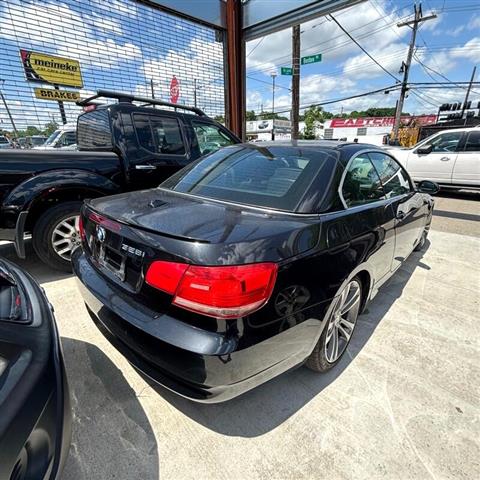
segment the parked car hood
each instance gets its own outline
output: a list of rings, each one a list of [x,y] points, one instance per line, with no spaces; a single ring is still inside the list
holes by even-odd
[[[95,199],[88,202],[88,206],[98,213],[125,224],[156,233],[199,242],[228,244],[253,241],[270,237],[277,237],[277,243],[280,236],[288,243],[295,239],[297,244],[295,249],[297,252],[312,248],[317,241],[319,228],[318,217],[309,215],[293,214],[258,209],[246,206],[229,204],[202,198],[189,196],[161,189],[152,189],[139,192],[133,192]]]

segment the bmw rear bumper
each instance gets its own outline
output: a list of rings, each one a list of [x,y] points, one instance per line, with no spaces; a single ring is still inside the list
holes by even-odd
[[[131,364],[155,382],[189,399],[205,403],[217,403],[233,398],[304,362],[314,348],[321,330],[319,320],[307,320],[273,337],[240,350],[238,337],[204,330],[185,323],[166,314],[158,315],[108,283],[91,265],[81,250],[77,248],[72,257],[72,263],[84,301],[92,319],[102,333],[127,359]]]

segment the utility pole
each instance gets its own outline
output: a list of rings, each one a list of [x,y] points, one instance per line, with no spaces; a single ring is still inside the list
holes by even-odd
[[[154,87],[154,83],[153,79],[150,79],[151,96],[153,100],[155,98]]]
[[[467,104],[472,85],[475,78],[476,70],[476,66],[474,66],[472,73],[471,79],[468,87],[463,105],[461,118],[463,118],[463,116],[467,107]],[[467,122],[467,118],[465,118],[464,126]]]
[[[421,3],[418,7],[415,3],[414,8],[414,19],[404,22],[398,23],[397,27],[409,26],[412,30],[412,33],[406,62],[402,64],[403,72],[403,78],[401,86],[400,96],[396,110],[393,132],[394,142],[397,143],[401,118],[405,97],[408,90],[408,80],[410,68],[415,46],[416,36],[419,24],[425,21],[436,18],[436,14],[428,15],[430,16],[423,17]]]
[[[300,25],[294,25],[292,28],[292,105],[291,120],[292,124],[291,133],[291,138],[294,140],[298,139],[299,135],[299,109],[300,67]]]
[[[271,140],[275,140],[275,112],[275,81],[276,73],[272,71],[271,75],[272,79],[272,125]]]
[[[5,98],[1,89],[0,90],[0,95],[5,108],[9,117],[12,126],[15,133],[16,138],[18,138],[18,132],[12,116],[8,106]],[[0,80],[1,84],[0,86],[3,87],[5,80],[1,79]]]

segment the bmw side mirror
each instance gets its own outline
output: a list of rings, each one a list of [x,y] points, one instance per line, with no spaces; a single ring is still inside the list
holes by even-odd
[[[431,145],[427,145],[425,146],[419,147],[416,152],[416,153],[420,155],[424,155],[428,154],[432,152],[433,146]]]
[[[419,182],[417,188],[419,192],[423,193],[427,193],[431,195],[434,195],[440,191],[440,188],[438,184],[434,182],[428,180],[424,180]]]

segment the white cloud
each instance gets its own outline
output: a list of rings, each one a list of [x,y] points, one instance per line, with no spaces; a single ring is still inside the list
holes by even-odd
[[[455,28],[445,30],[444,33],[449,36],[456,37],[465,30],[465,25],[460,25]]]
[[[474,37],[464,44],[463,47],[457,48],[451,50],[451,56],[454,58],[464,58],[469,60],[474,63],[480,62],[480,37]]]
[[[223,80],[223,68],[219,63],[218,72],[212,64],[207,65],[201,60],[206,58],[207,54],[212,58],[222,58],[222,44],[217,42],[206,42],[195,37],[190,43],[187,49],[180,51],[169,50],[166,56],[144,62],[142,70],[148,82],[152,79],[155,85],[155,95],[168,101],[170,97],[170,81],[175,74],[180,86],[180,94],[179,103],[194,105],[195,81],[197,89],[197,106],[201,108],[213,104],[222,105],[225,92]],[[150,93],[150,87],[137,86],[140,92]],[[209,112],[213,115],[217,112]]]
[[[389,52],[391,44],[397,43],[409,33],[408,29],[396,27],[394,18],[382,14],[382,10],[376,9],[370,2],[366,2],[334,15],[344,28],[368,50],[374,49]],[[302,55],[318,53],[322,53],[324,62],[338,61],[351,54],[359,53],[359,49],[338,27],[333,21],[324,17],[303,24],[301,28],[302,32],[301,39]],[[247,68],[251,71],[268,73],[273,70],[278,70],[280,66],[291,65],[291,29],[287,29],[268,36],[255,48],[259,40],[250,41],[247,46],[247,55],[251,52],[247,59]],[[386,1],[376,0],[376,4],[380,6],[385,13],[391,12],[391,8]],[[406,14],[403,10],[400,15]]]

